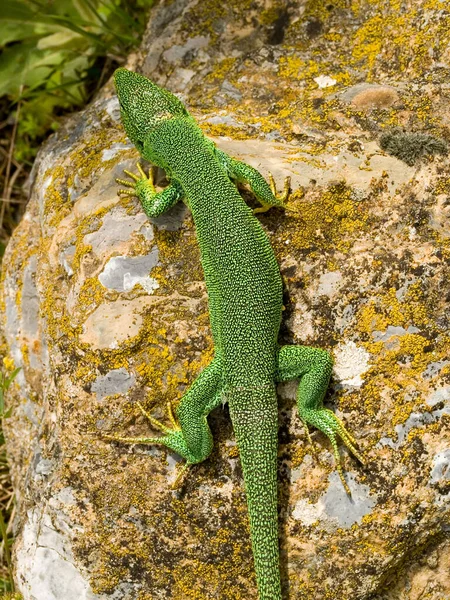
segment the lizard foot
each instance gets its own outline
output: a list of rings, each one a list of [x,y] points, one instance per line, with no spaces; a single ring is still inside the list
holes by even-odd
[[[116,182],[121,185],[131,189],[124,189],[122,188],[117,190],[117,194],[120,195],[139,196],[139,192],[144,190],[151,195],[156,195],[156,191],[154,185],[154,172],[153,168],[150,168],[148,177],[138,161],[137,166],[140,176],[139,176],[132,172],[124,169],[125,174],[132,179],[132,181],[125,179],[116,178]]]
[[[273,175],[269,172],[269,178],[270,188],[272,193],[276,200],[284,204],[287,200],[289,196],[291,191],[290,184],[291,180],[290,177],[286,177],[284,183],[284,187],[282,195],[277,195],[276,184]],[[260,200],[261,207],[256,208],[253,210],[253,214],[263,213],[268,211],[273,205],[272,204],[268,204]]]
[[[180,425],[177,422],[174,415],[171,402],[168,403],[168,414],[172,427],[168,427],[150,415],[139,402],[136,403],[143,414],[155,428],[166,435],[159,437],[137,437],[139,438],[120,436],[116,435],[102,434],[102,437],[108,439],[129,444],[147,444],[164,446],[172,450],[184,458],[186,461],[185,465],[181,468],[171,488],[176,489],[189,466],[197,462],[187,447]]]
[[[355,447],[357,443],[353,436],[349,433],[340,419],[329,409],[322,408],[319,409],[307,411],[302,416],[302,420],[304,424],[308,423],[325,433],[331,442],[336,463],[336,469],[346,492],[350,497],[351,493],[343,473],[340,456],[338,448],[337,438],[339,437],[352,454],[358,459],[361,464],[364,464],[364,459]],[[308,438],[311,443],[311,439],[308,431]]]

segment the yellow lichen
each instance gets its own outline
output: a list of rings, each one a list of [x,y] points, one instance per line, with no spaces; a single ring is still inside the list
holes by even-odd
[[[368,217],[367,212],[363,210],[359,203],[352,199],[352,190],[344,184],[335,184],[316,197],[312,198],[304,198],[302,192],[299,197],[295,192],[289,202],[289,214],[296,218],[280,238],[279,243],[285,243],[287,238],[290,245],[297,249],[312,249],[312,257],[317,252],[321,252],[332,247],[346,253],[350,248],[355,238],[365,229]]]
[[[212,81],[216,79],[220,79],[220,82],[229,75],[233,68],[235,64],[237,59],[233,57],[226,57],[217,63],[212,71],[207,75],[206,80],[208,81]]]
[[[99,281],[97,277],[90,277],[85,280],[78,294],[78,307],[83,307],[83,311],[89,311],[100,305],[104,298],[106,293],[106,289]]]
[[[67,190],[66,183],[66,176],[63,166],[59,166],[45,173],[44,177],[50,177],[53,179],[46,188],[44,195],[44,215],[47,215],[49,226],[57,226],[62,219],[69,214],[72,206]]]
[[[369,81],[370,79],[370,73],[381,50],[386,29],[386,22],[382,15],[378,14],[368,20],[361,26],[353,37],[352,52],[354,59],[358,61],[361,60],[365,61],[369,69]]]
[[[209,136],[216,137],[227,137],[238,140],[249,139],[249,134],[236,127],[224,124],[213,124],[205,122],[201,123],[201,127],[205,134]]]

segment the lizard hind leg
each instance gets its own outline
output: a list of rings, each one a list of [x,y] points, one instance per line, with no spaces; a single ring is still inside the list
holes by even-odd
[[[148,413],[138,401],[137,404],[139,409],[155,428],[164,433],[165,435],[158,437],[128,437],[124,436],[103,434],[102,437],[114,441],[130,444],[158,445],[167,447],[184,458],[186,462],[179,470],[175,480],[171,485],[172,489],[176,489],[179,485],[189,467],[201,461],[195,453],[192,453],[186,443],[181,426],[177,422],[172,410],[171,402],[168,403],[168,417],[173,427],[168,427]]]
[[[285,177],[284,184],[283,193],[280,195],[277,194],[276,185],[273,175],[270,172],[269,175],[270,189],[274,198],[281,203],[283,207],[289,196],[291,191],[290,186],[290,177]],[[264,198],[257,196],[259,203],[260,201],[261,206],[253,210],[253,214],[262,213],[267,212],[273,205],[269,202],[266,201],[270,198]]]
[[[155,428],[164,433],[165,435],[158,437],[128,437],[124,436],[103,434],[103,438],[128,444],[137,444],[165,446],[182,456],[186,461],[185,465],[181,468],[171,488],[176,488],[180,480],[190,466],[196,462],[196,457],[192,455],[186,445],[181,428],[174,418],[170,401],[168,404],[168,412],[172,427],[168,427],[148,413],[138,401],[137,403],[139,409]]]
[[[164,446],[170,449],[185,459],[186,463],[179,473],[172,487],[176,487],[189,466],[204,461],[212,451],[213,445],[213,439],[207,421],[207,416],[222,400],[220,385],[221,379],[221,367],[220,356],[216,356],[212,362],[203,370],[182,398],[174,415],[171,402],[168,403],[168,415],[171,427],[167,426],[148,413],[141,404],[137,403],[140,410],[155,428],[165,434],[160,437],[143,437],[135,438],[113,435],[103,435],[104,438],[120,442],[132,444],[151,444]]]
[[[344,444],[359,461],[363,463],[363,458],[355,447],[356,442],[352,435],[348,432],[341,420],[330,410],[323,407],[322,402],[329,383],[332,367],[332,358],[325,350],[303,346],[283,346],[278,352],[277,381],[285,381],[296,378],[301,378],[298,390],[298,397],[297,401],[300,418],[306,428],[311,425],[323,432],[330,439],[336,463],[336,469],[346,491],[350,496],[350,491],[343,473],[337,441],[339,437]]]

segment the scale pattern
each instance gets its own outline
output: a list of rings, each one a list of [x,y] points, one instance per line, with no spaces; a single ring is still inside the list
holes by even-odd
[[[139,443],[156,443],[166,445],[184,457],[187,465],[204,461],[212,451],[213,441],[207,421],[208,414],[223,401],[228,402],[243,469],[259,600],[281,600],[279,567],[277,500],[277,404],[275,382],[301,377],[298,395],[299,415],[305,426],[309,423],[326,433],[333,445],[340,475],[345,486],[337,449],[337,435],[358,456],[353,439],[332,412],[321,406],[328,385],[332,364],[329,354],[323,350],[301,346],[278,346],[277,340],[282,313],[282,284],[278,266],[268,239],[259,222],[239,194],[233,181],[246,181],[263,206],[283,206],[282,202],[257,171],[220,151],[208,140],[177,98],[142,76],[120,68],[114,76],[125,130],[144,158],[166,170],[170,185],[159,193],[139,166],[140,177],[127,172],[132,180],[117,180],[127,187],[118,192],[138,196],[147,215],[157,217],[182,197],[192,211],[208,293],[211,326],[215,345],[215,357],[194,382],[178,404],[175,417],[169,412],[172,424],[171,429],[147,415],[152,424],[166,434],[158,438],[138,439]],[[133,444],[133,438],[116,437],[120,440]]]

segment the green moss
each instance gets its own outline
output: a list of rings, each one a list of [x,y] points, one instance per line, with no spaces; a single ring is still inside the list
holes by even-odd
[[[406,133],[399,129],[393,129],[382,134],[379,141],[381,148],[388,153],[403,161],[410,166],[414,165],[417,160],[422,157],[436,154],[447,155],[448,151],[448,147],[445,141],[430,134],[424,133]]]

